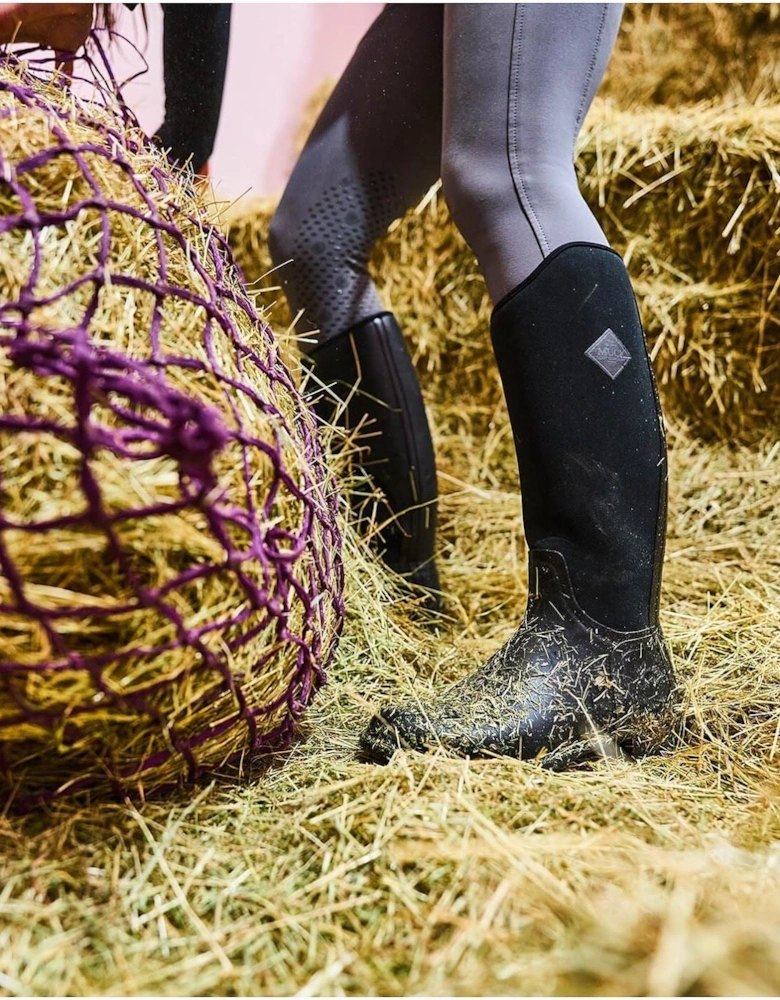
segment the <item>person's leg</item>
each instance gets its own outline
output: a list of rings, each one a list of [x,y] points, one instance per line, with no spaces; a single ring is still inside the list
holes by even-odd
[[[632,289],[620,257],[612,251],[578,191],[573,161],[576,135],[606,65],[622,11],[613,5],[452,5],[445,20],[444,187],[454,217],[477,254],[494,301],[492,336],[516,444],[529,555],[529,603],[519,631],[485,666],[444,693],[435,704],[385,708],[362,737],[363,750],[375,759],[386,760],[399,744],[421,749],[440,743],[469,755],[497,753],[530,758],[546,751],[548,766],[559,766],[612,745],[643,753],[658,749],[670,731],[674,677],[658,622],[658,597],[664,541],[667,470],[664,434],[652,371]]]
[[[386,563],[413,581],[436,591],[439,583],[433,561],[437,502],[435,460],[424,405],[409,353],[394,316],[384,310],[368,272],[369,253],[392,221],[413,205],[438,178],[441,156],[442,48],[442,5],[389,5],[366,34],[320,117],[299,158],[271,226],[270,249],[293,313],[303,310],[298,330],[308,337],[301,343],[311,360],[316,377],[327,387],[315,405],[326,422],[340,421],[350,429],[363,427],[361,462],[387,499],[376,520],[387,523],[380,536]]]
[[[462,4],[447,11],[444,60],[445,82],[442,173],[445,195],[457,225],[478,257],[494,305],[524,280],[554,249],[572,241],[608,245],[607,239],[579,191],[574,163],[574,147],[580,127],[605,71],[618,30],[623,9],[621,4]]]
[[[168,151],[169,158],[181,167],[189,161],[195,173],[202,173],[212,155],[221,113],[229,47],[231,20],[231,4],[195,4],[163,3],[163,66],[165,90],[165,118],[156,135],[161,146]]]

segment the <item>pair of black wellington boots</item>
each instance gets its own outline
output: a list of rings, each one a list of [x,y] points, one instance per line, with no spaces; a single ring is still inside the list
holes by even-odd
[[[315,347],[308,357],[314,373],[313,406],[321,420],[354,435],[359,454],[358,462],[369,478],[364,497],[355,494],[351,498],[355,520],[371,532],[371,540],[387,565],[408,582],[433,611],[440,607],[439,581],[434,558],[437,508],[437,486],[434,450],[419,383],[405,340],[392,313],[386,312],[368,318],[342,334]],[[379,489],[379,496],[370,489],[372,484]]]
[[[677,718],[675,678],[657,616],[666,522],[667,461],[663,426],[655,383],[635,299],[621,257],[604,246],[574,242],[558,249],[495,307],[490,329],[507,402],[519,465],[525,532],[529,550],[529,597],[522,623],[510,640],[481,667],[430,701],[386,706],[371,720],[360,741],[362,756],[386,763],[399,746],[422,751],[441,746],[466,756],[541,757],[542,766],[558,769],[599,756],[641,756],[658,751],[673,738]],[[385,442],[388,478],[403,480],[402,462],[394,469],[392,444]],[[396,415],[411,436],[418,411]],[[398,560],[432,567],[432,533],[429,560],[407,555]],[[336,368],[352,378],[346,359],[338,358]],[[352,353],[359,364],[359,337],[354,336]],[[371,323],[391,322],[382,316]]]

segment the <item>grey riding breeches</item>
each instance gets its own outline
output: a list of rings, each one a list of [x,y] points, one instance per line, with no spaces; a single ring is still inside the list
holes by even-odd
[[[574,166],[574,145],[583,120],[603,76],[621,21],[623,4],[399,4],[386,7],[364,37],[315,126],[296,165],[271,226],[271,252],[293,311],[304,310],[300,332],[316,330],[322,343],[383,310],[367,267],[372,248],[391,222],[419,200],[439,177],[453,218],[478,259],[494,304],[518,285],[556,248],[570,242],[608,243],[580,193]]]

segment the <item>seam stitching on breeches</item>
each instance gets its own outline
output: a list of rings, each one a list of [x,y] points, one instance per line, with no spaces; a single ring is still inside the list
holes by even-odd
[[[536,239],[543,257],[549,254],[550,246],[540,221],[534,210],[524,184],[518,156],[518,121],[519,117],[518,80],[520,61],[520,47],[523,37],[524,5],[518,3],[515,7],[515,16],[511,42],[509,91],[507,105],[507,135],[510,172],[521,208]]]
[[[574,151],[578,134],[584,118],[585,110],[586,98],[592,82],[599,51],[601,46],[607,13],[607,4],[602,4],[601,9],[601,16],[599,26],[588,73],[583,87],[577,117],[575,123],[572,139],[572,159],[574,159]]]

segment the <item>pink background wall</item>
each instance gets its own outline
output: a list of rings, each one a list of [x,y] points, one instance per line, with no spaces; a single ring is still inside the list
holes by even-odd
[[[377,3],[340,4],[336,3],[242,3],[233,5],[231,43],[222,118],[210,169],[219,196],[232,200],[248,192],[250,196],[273,196],[280,193],[294,161],[294,141],[310,96],[326,79],[339,77],[363,34],[383,6]],[[159,4],[145,4],[150,29],[147,40],[140,9],[131,12],[115,4],[119,31],[137,44],[150,64],[149,73],[126,86],[123,92],[147,131],[153,131],[162,122],[164,107],[162,76],[162,13]],[[112,61],[119,80],[126,79],[143,67],[143,59],[121,40],[112,48]]]

